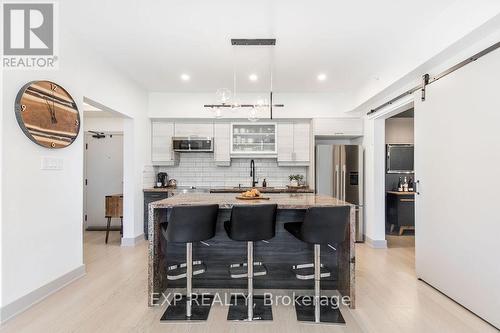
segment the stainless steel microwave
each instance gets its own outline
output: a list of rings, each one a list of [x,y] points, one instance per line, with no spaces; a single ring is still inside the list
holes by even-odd
[[[173,146],[173,150],[177,152],[213,152],[213,138],[209,137],[200,137],[193,136],[189,137],[173,137],[172,140]]]

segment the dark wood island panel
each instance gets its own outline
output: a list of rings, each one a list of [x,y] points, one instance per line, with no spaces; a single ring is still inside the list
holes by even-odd
[[[246,261],[246,242],[238,242],[228,239],[222,223],[229,219],[231,206],[237,204],[254,204],[254,202],[241,202],[232,194],[186,193],[150,204],[149,209],[150,218],[149,239],[149,305],[152,306],[152,295],[163,292],[170,288],[183,288],[186,280],[166,280],[166,266],[185,262],[185,244],[166,243],[161,234],[159,221],[164,221],[170,207],[177,205],[218,203],[220,207],[215,237],[207,242],[210,246],[199,243],[193,243],[193,259],[203,261],[207,268],[206,272],[193,278],[193,285],[197,288],[220,289],[246,289],[246,279],[231,279],[229,275],[229,265],[233,263],[241,263]],[[333,198],[308,194],[269,194],[270,200],[262,201],[257,203],[278,203],[276,236],[268,242],[256,242],[254,246],[254,260],[264,262],[269,274],[254,279],[254,288],[263,290],[282,289],[312,289],[312,280],[298,280],[290,269],[293,264],[313,263],[314,255],[313,246],[297,240],[284,229],[284,222],[302,221],[306,208],[314,206],[344,206],[349,204]],[[351,296],[351,307],[355,306],[354,291],[354,209],[351,209],[351,223],[346,235],[346,241],[340,244],[331,244],[337,248],[337,252],[326,246],[322,246],[321,261],[333,272],[331,277],[322,279],[321,286],[323,290],[339,290],[340,294]]]

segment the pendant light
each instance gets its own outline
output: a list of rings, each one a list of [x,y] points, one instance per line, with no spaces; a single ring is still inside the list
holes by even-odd
[[[215,104],[205,104],[204,107],[209,108],[213,111],[215,117],[220,118],[223,116],[222,111],[226,109],[230,109],[234,110],[242,108],[248,108],[248,120],[253,122],[259,120],[262,114],[265,114],[268,110],[270,119],[272,119],[272,115],[273,107],[284,107],[284,104],[273,104],[272,98],[273,82],[273,53],[270,51],[269,74],[270,79],[269,92],[269,98],[259,94],[251,104],[241,103],[238,99],[236,93],[236,74],[235,47],[240,46],[275,46],[276,40],[274,39],[231,39],[231,43],[233,46],[233,91],[227,88],[220,88],[215,92]]]

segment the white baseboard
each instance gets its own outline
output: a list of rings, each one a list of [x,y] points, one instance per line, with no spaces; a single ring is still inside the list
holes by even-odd
[[[41,301],[50,295],[61,289],[76,280],[82,277],[86,274],[85,265],[81,265],[75,269],[44,285],[38,288],[1,308],[0,309],[0,323],[4,323],[8,320],[26,310],[35,304]]]
[[[387,242],[384,238],[384,240],[374,240],[369,237],[365,235],[365,242],[371,247],[377,249],[383,249],[387,248]]]
[[[121,246],[134,246],[143,241],[144,241],[144,234],[141,234],[133,238],[124,238],[124,236],[121,240]]]

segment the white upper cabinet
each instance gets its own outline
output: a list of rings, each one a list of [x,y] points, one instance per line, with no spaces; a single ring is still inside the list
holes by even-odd
[[[310,122],[285,122],[283,123],[278,123],[278,156],[277,160],[280,165],[303,165],[308,166],[310,163],[310,140],[311,136],[310,129]]]
[[[228,123],[215,123],[214,128],[214,156],[215,164],[219,166],[229,166],[231,162],[230,150],[231,144],[231,138],[230,140],[231,132],[231,125]]]
[[[231,155],[236,156],[243,156],[276,157],[277,152],[276,135],[276,123],[233,123],[231,129]]]
[[[152,149],[151,153],[152,159],[152,165],[175,165],[178,161],[178,154],[173,151],[172,142],[172,138],[174,135],[174,123],[165,121],[152,121],[151,125],[152,141],[151,139]]]
[[[206,137],[214,137],[214,122],[175,122],[175,137],[187,137],[191,136]]]
[[[293,161],[294,143],[294,123],[278,123],[277,127],[278,139],[278,153],[277,158],[278,162],[283,161]]]
[[[333,136],[354,137],[358,137],[363,135],[363,118],[315,118],[313,121],[313,131],[314,135],[318,136]]]
[[[311,137],[310,124],[309,122],[302,122],[300,123],[294,123],[294,161],[299,162],[306,162],[308,165],[310,161],[310,141]]]

